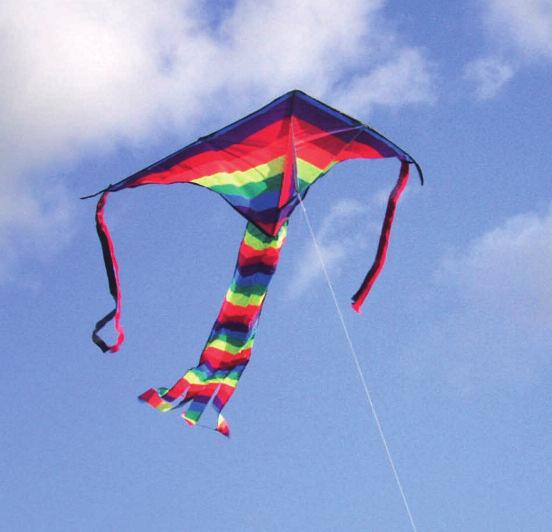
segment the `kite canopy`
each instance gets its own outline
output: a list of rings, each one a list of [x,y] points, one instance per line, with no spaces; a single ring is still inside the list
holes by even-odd
[[[101,192],[112,192],[149,184],[191,183],[205,187],[218,193],[237,211],[267,234],[274,236],[299,203],[299,193],[303,198],[312,184],[339,162],[351,159],[395,158],[416,166],[422,179],[420,167],[410,155],[373,129],[298,90],[294,90],[282,96],[250,115],[197,141],[121,181],[106,188]]]
[[[338,163],[350,159],[396,158],[402,163],[399,178],[389,198],[376,258],[360,289],[353,297],[353,308],[358,311],[384,264],[396,205],[408,181],[410,163],[415,166],[423,185],[422,172],[417,162],[405,151],[373,129],[298,90],[294,90],[282,96],[250,115],[197,141],[121,181],[110,185],[95,195],[101,194],[96,211],[96,224],[102,247],[111,292],[116,304],[115,309],[97,323],[92,336],[95,343],[105,352],[118,350],[124,338],[120,317],[121,296],[118,271],[113,244],[103,215],[108,193],[149,184],[193,183],[216,192],[265,236],[278,242],[291,213],[306,195],[311,185]],[[113,318],[118,335],[117,342],[108,346],[97,334]],[[163,395],[175,400],[173,388],[169,394],[166,390],[164,394],[149,390],[147,401],[157,408]],[[256,326],[256,317],[243,325],[242,334],[252,341]],[[205,396],[196,391],[205,403],[216,391],[210,376],[206,374],[211,387]],[[264,264],[264,257],[274,245],[267,245],[267,251],[255,251],[258,264]],[[179,383],[178,392],[185,396],[190,382]],[[266,278],[257,286],[259,298],[269,282]],[[247,286],[249,273],[239,278],[239,285]],[[243,258],[240,254],[237,271],[242,275]],[[223,314],[233,324],[233,316],[226,309]],[[253,234],[253,228],[248,226],[245,236]]]

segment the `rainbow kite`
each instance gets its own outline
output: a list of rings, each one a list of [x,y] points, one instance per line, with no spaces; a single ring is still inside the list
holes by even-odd
[[[188,424],[195,426],[210,400],[219,416],[216,430],[228,437],[229,427],[221,412],[233,393],[250,357],[260,313],[286,237],[288,220],[295,207],[303,200],[312,184],[338,163],[350,159],[397,158],[400,162],[399,178],[389,197],[375,260],[353,300],[353,308],[358,312],[385,261],[391,227],[398,200],[408,181],[410,164],[414,164],[423,183],[420,167],[410,155],[373,129],[295,89],[244,118],[199,140],[141,171],[101,191],[96,211],[96,221],[111,293],[115,301],[115,308],[97,323],[92,334],[93,341],[105,352],[117,352],[125,338],[121,323],[121,295],[118,266],[111,237],[104,218],[104,210],[109,192],[151,184],[191,183],[205,187],[219,194],[248,221],[240,248],[234,276],[197,366],[191,369],[170,388],[151,388],[138,397],[162,413],[187,404],[182,416]],[[109,346],[97,333],[113,319],[118,339]]]

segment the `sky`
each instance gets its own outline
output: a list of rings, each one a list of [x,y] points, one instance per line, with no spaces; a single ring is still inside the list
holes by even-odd
[[[306,1],[117,1],[40,2],[7,0],[0,5],[0,185],[1,383],[4,399],[0,412],[0,529],[23,531],[173,530],[192,531],[412,531],[300,209],[294,213],[282,257],[263,312],[251,361],[225,411],[233,434],[229,440],[209,430],[191,429],[175,414],[161,415],[135,399],[150,386],[169,385],[196,363],[232,274],[245,221],[218,196],[198,187],[144,187],[111,195],[107,213],[120,264],[126,341],[118,354],[104,356],[90,340],[92,325],[112,307],[94,223],[94,200],[79,200],[256,109],[295,87],[373,126],[414,156],[424,168],[425,187],[412,178],[397,211],[386,267],[358,316],[348,305],[373,260],[387,196],[397,177],[397,161],[357,161],[340,164],[314,187],[305,201],[418,531],[549,531],[551,520],[552,199],[550,172],[552,105],[552,1],[470,0],[459,2],[388,0]]]

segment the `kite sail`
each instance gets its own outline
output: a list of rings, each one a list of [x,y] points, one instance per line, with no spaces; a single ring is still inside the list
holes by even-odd
[[[163,412],[187,405],[182,416],[188,424],[195,425],[210,401],[218,414],[217,430],[228,437],[229,427],[221,412],[233,393],[250,357],[260,313],[286,237],[288,221],[295,207],[302,202],[311,186],[339,162],[352,159],[397,158],[400,162],[399,178],[389,197],[375,260],[361,286],[351,300],[357,313],[385,263],[391,228],[398,200],[408,181],[410,164],[415,165],[423,185],[422,172],[417,162],[407,153],[375,130],[298,90],[294,90],[278,98],[261,109],[230,125],[205,137],[94,195],[101,194],[96,211],[96,226],[102,247],[110,291],[116,307],[96,324],[91,337],[103,352],[117,352],[125,339],[121,323],[121,293],[118,268],[113,243],[103,214],[109,193],[149,184],[191,183],[215,191],[248,221],[240,248],[234,276],[197,366],[191,369],[170,388],[150,388],[138,398]],[[117,333],[117,340],[109,346],[98,334],[112,319]]]

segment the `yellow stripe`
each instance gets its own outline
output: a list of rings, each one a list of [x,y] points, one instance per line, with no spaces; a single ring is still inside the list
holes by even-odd
[[[191,182],[207,187],[229,185],[240,187],[252,183],[261,183],[268,178],[273,177],[283,172],[285,160],[285,155],[275,159],[244,171],[226,172],[218,172],[214,174],[194,179]],[[297,158],[297,169],[299,178],[310,185],[321,175],[329,171],[339,161],[334,161],[324,168],[320,168],[302,159]]]
[[[282,246],[287,234],[287,226],[283,226],[278,235],[277,239],[271,240],[271,242],[267,243],[257,237],[249,231],[246,231],[244,241],[248,246],[253,248],[257,250],[262,250],[272,248],[277,249]]]
[[[198,385],[217,384],[221,383],[224,379],[223,377],[213,377],[201,378],[193,372],[190,372],[184,376],[187,382],[191,385]]]
[[[257,295],[256,294],[246,295],[240,294],[229,290],[226,295],[226,301],[232,304],[237,306],[244,307],[251,305],[259,306],[263,301],[266,295],[267,294]]]
[[[231,376],[231,374],[224,377],[208,377],[204,379],[201,378],[197,375],[190,371],[184,377],[190,385],[203,385],[222,384],[226,384],[230,386],[236,387],[238,380],[237,378]],[[165,405],[159,405],[158,410],[163,411],[169,410],[174,406],[169,403],[165,403]]]
[[[251,183],[261,183],[268,178],[275,176],[283,172],[285,156],[281,156],[271,161],[249,169],[245,171],[225,172],[218,172],[214,174],[202,177],[192,180],[192,182],[206,187],[221,185],[225,185],[242,186]]]
[[[329,171],[333,166],[337,164],[337,161],[331,162],[327,167],[322,169],[302,159],[297,158],[297,169],[299,178],[310,185],[321,175]]]
[[[236,388],[237,384],[239,379],[235,378],[232,378],[229,374],[223,381],[222,383],[232,387],[235,388]]]

